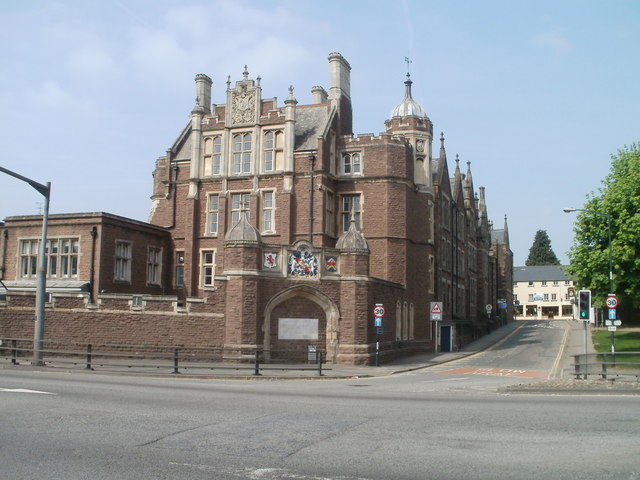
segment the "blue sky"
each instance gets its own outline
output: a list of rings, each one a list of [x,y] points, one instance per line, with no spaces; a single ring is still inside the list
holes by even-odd
[[[640,51],[640,0],[539,0],[535,1],[497,0],[314,1],[128,0],[3,0],[0,4],[0,165],[42,183],[52,182],[51,213],[102,211],[146,221],[149,215],[153,162],[167,150],[186,124],[195,99],[194,76],[203,72],[214,80],[212,103],[223,103],[227,77],[239,81],[246,63],[252,79],[261,75],[264,98],[277,97],[281,106],[292,84],[300,104],[310,103],[313,85],[328,87],[328,53],[339,52],[352,64],[351,83],[355,133],[381,133],[392,108],[404,98],[405,57],[410,57],[414,96],[432,120],[436,138],[444,131],[451,172],[458,153],[463,170],[470,161],[476,190],[485,185],[489,216],[500,229],[507,214],[515,265],[524,264],[537,229],[547,230],[554,250],[564,264],[572,239],[573,216],[562,212],[563,206],[581,207],[589,193],[598,190],[610,167],[610,155],[624,146],[640,140]],[[40,213],[41,195],[21,181],[0,173],[0,217]]]

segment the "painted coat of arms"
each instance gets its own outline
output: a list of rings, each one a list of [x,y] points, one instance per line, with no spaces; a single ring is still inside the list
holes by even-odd
[[[299,250],[289,255],[289,269],[288,273],[293,276],[303,276],[307,277],[312,276],[316,276],[318,272],[318,265],[316,257],[307,250]]]
[[[264,267],[269,268],[276,268],[277,266],[277,254],[275,253],[265,253],[264,256]]]
[[[325,262],[325,267],[327,272],[333,273],[337,272],[337,257],[333,256],[328,256],[325,258],[326,264]]]

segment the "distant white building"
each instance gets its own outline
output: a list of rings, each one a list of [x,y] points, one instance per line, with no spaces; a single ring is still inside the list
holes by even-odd
[[[563,266],[527,266],[513,267],[513,285],[514,311],[519,318],[556,319],[574,319],[574,304],[575,292],[574,281],[565,274]]]

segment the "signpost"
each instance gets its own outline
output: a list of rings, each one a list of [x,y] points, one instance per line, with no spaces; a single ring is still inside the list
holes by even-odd
[[[608,311],[609,315],[608,316],[609,320],[614,320],[613,326],[608,326],[608,329],[611,333],[611,353],[615,355],[615,343],[614,333],[617,329],[617,325],[621,324],[620,320],[616,320],[616,310],[619,303],[617,297],[614,293],[609,293],[606,299],[606,305],[609,310]],[[610,325],[611,322],[607,321],[607,325]],[[615,362],[615,356],[614,359]]]
[[[386,310],[383,304],[376,303],[373,309],[374,321],[374,326],[376,329],[376,343],[375,362],[375,366],[379,366],[379,336],[383,334],[382,320],[386,313]]]
[[[438,338],[439,337],[438,322],[442,321],[443,309],[443,302],[430,302],[430,318],[432,322],[435,322],[435,333],[434,352],[438,353],[437,352]]]

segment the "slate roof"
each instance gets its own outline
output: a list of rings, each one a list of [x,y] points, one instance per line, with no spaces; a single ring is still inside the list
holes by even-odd
[[[318,106],[302,107],[296,109],[295,137],[295,150],[312,150],[317,148],[317,138],[323,135],[329,118],[329,111],[326,104],[319,104]]]
[[[565,274],[563,269],[567,266],[550,265],[545,266],[518,266],[513,268],[513,282],[546,281],[560,281],[573,280]]]
[[[503,244],[507,243],[506,240],[505,231],[506,230],[502,229],[491,230],[491,243],[496,244]],[[514,274],[515,272],[515,268],[533,268],[531,267],[514,267]]]

